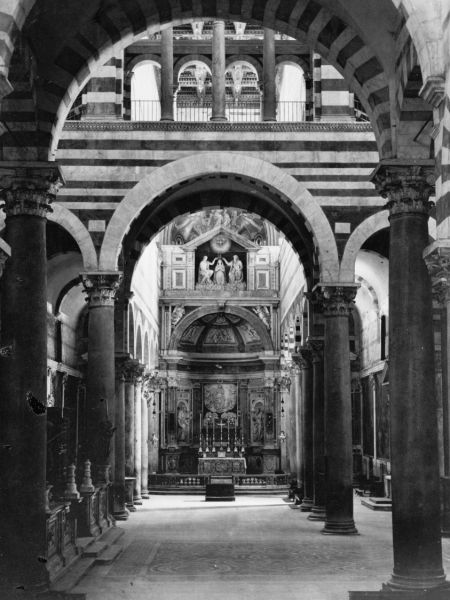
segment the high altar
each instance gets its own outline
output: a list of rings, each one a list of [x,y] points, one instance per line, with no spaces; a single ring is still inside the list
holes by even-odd
[[[198,465],[198,473],[202,475],[218,475],[241,474],[246,474],[246,460],[242,457],[206,457],[204,458],[199,458]]]

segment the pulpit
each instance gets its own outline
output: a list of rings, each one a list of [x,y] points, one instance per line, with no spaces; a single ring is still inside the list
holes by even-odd
[[[242,457],[206,457],[198,459],[198,473],[202,475],[211,475],[218,476],[223,475],[246,474],[246,459]]]

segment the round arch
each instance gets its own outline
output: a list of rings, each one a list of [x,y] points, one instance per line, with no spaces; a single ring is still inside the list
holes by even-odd
[[[161,60],[160,56],[153,54],[148,53],[144,53],[133,57],[126,65],[126,71],[125,75],[128,79],[130,77],[134,69],[142,63],[146,63],[155,64],[161,68]]]
[[[371,39],[374,35],[373,28],[365,30],[360,24],[353,25],[352,12],[339,5],[335,11],[318,2],[282,5],[273,9],[269,0],[249,4],[244,0],[235,1],[232,11],[218,13],[216,5],[208,0],[199,0],[194,11],[191,5],[181,12],[172,2],[168,3],[162,19],[153,2],[140,5],[142,13],[137,23],[135,16],[135,0],[124,0],[119,7],[114,4],[99,10],[99,19],[86,21],[81,18],[74,20],[74,26],[78,26],[78,37],[70,37],[71,29],[60,27],[66,32],[65,36],[55,34],[52,50],[53,71],[48,64],[47,81],[51,76],[53,85],[43,88],[38,100],[47,110],[42,112],[40,128],[45,134],[40,137],[36,148],[29,148],[29,153],[45,160],[54,156],[64,122],[71,106],[81,90],[98,68],[123,49],[138,39],[143,31],[153,34],[161,30],[161,21],[175,26],[200,19],[227,18],[237,21],[257,23],[293,37],[309,45],[311,49],[318,53],[344,76],[352,92],[357,94],[371,119],[381,155],[386,158],[392,154],[388,69],[383,63],[386,53],[381,57],[372,50]],[[31,42],[43,27],[50,26],[43,15],[34,15],[36,20],[31,22],[29,31]],[[398,13],[391,0],[383,0],[383,5],[388,17],[396,18]],[[385,21],[379,23],[380,33],[389,44],[393,44],[392,37],[387,34]],[[77,38],[86,39],[89,57],[79,52]],[[308,19],[302,19],[302,15],[308,6],[313,13]],[[104,29],[102,16],[107,9],[108,30]],[[124,27],[124,15],[128,15],[131,25]],[[6,136],[12,149],[15,141]],[[111,38],[111,30],[116,32]]]
[[[353,282],[355,275],[355,265],[357,254],[361,249],[366,240],[374,234],[383,229],[390,227],[388,210],[383,210],[369,217],[357,226],[348,239],[345,247],[341,262],[339,281],[344,282]],[[436,220],[430,216],[428,223],[428,231],[431,238],[436,239]]]
[[[339,270],[338,254],[334,235],[328,220],[317,202],[307,189],[292,177],[270,163],[254,157],[247,157],[244,162],[241,155],[223,152],[201,153],[174,161],[160,168],[143,179],[125,197],[113,215],[106,231],[100,254],[100,270],[115,270],[123,239],[131,224],[151,201],[170,188],[192,178],[213,174],[243,176],[260,182],[266,186],[275,187],[284,202],[291,204],[295,211],[303,217],[310,232],[319,258],[320,279],[324,282],[337,281]],[[169,215],[167,221],[173,220]]]
[[[301,68],[305,77],[311,75],[310,70],[310,66],[308,62],[300,55],[278,55],[276,58],[276,65],[277,67],[283,64],[291,64],[296,65]]]
[[[355,263],[357,254],[366,240],[375,233],[390,226],[388,217],[389,213],[387,209],[370,216],[357,226],[347,241],[342,258],[340,272],[340,281],[345,282],[350,282],[354,281],[355,273]]]
[[[244,62],[250,64],[256,71],[259,81],[262,81],[263,75],[262,64],[255,58],[249,55],[243,54],[237,54],[231,55],[226,57],[226,71],[234,64],[238,62]]]
[[[264,347],[264,352],[274,352],[273,344],[269,332],[259,317],[246,308],[238,306],[225,306],[220,308],[220,312],[238,316],[245,320],[253,327],[260,337]],[[213,313],[217,313],[219,309],[217,305],[208,305],[194,310],[182,318],[173,331],[170,340],[168,348],[169,351],[176,351],[183,335],[190,325],[203,316]]]
[[[197,62],[204,63],[208,67],[210,74],[212,70],[212,60],[205,55],[197,54],[190,54],[182,57],[174,63],[173,72],[174,70],[174,82],[178,82],[179,76],[181,71],[186,64],[193,62]]]
[[[52,205],[52,211],[47,216],[48,220],[57,224],[64,228],[74,239],[77,243],[82,255],[84,270],[96,270],[98,265],[97,254],[91,236],[86,228],[79,218],[72,212],[57,202]]]

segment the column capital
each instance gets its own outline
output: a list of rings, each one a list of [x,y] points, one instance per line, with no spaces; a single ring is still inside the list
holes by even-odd
[[[122,272],[93,272],[91,273],[83,273],[80,275],[82,283],[84,287],[84,291],[88,296],[87,300],[90,308],[104,306],[114,306],[115,297],[122,280]]]
[[[11,255],[11,250],[9,245],[1,238],[0,239],[0,277],[2,276],[3,272],[6,262]]]
[[[0,197],[3,202],[1,206],[4,210],[7,217],[11,216],[22,215],[45,217],[51,210],[51,203],[55,198],[60,188],[65,182],[59,166],[55,163],[39,162],[0,161]]]
[[[441,306],[445,306],[450,300],[450,240],[438,240],[426,248],[423,255],[432,283],[432,291],[433,297]]]
[[[397,159],[387,159],[380,162],[371,175],[371,179],[381,197],[389,199],[386,206],[390,213],[390,217],[401,214],[421,214],[428,217],[430,210],[433,205],[429,200],[430,195],[434,192],[435,172],[434,159],[409,161]]]
[[[306,349],[310,354],[313,362],[319,362],[323,360],[324,343],[323,339],[315,338],[308,338],[306,345]]]
[[[292,355],[292,359],[297,366],[301,369],[305,369],[309,368],[312,362],[312,354],[310,350],[307,346],[303,346],[299,348],[299,352]]]
[[[353,305],[356,294],[359,284],[323,284],[319,283],[315,288],[314,291],[320,290],[321,300],[323,307],[323,312],[325,317],[336,316],[348,316]]]

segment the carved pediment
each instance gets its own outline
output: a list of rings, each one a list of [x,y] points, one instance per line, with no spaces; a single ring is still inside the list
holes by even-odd
[[[189,242],[181,246],[185,251],[191,251],[215,238],[221,236],[234,242],[246,250],[259,250],[260,246],[252,242],[246,237],[222,225],[220,225],[198,236]]]

